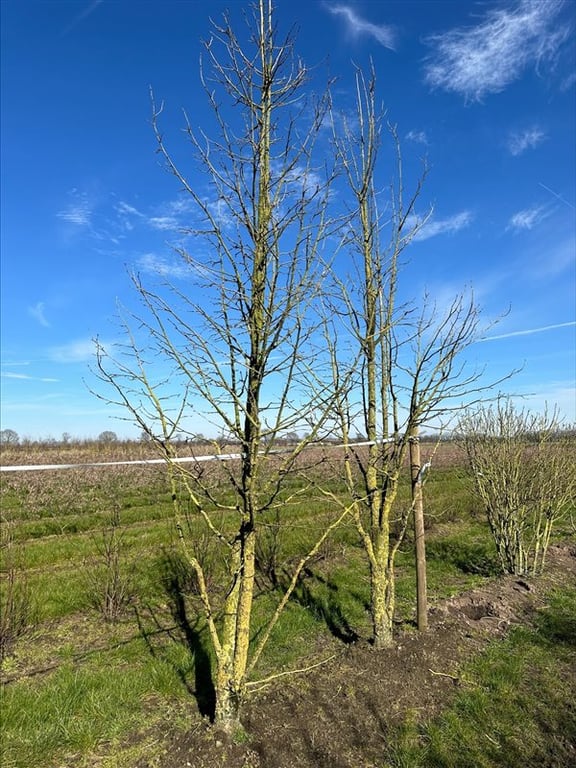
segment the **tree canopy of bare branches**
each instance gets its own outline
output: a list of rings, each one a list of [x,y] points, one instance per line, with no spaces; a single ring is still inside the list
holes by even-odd
[[[336,148],[353,201],[345,246],[354,253],[356,272],[352,278],[338,280],[337,305],[326,336],[332,353],[334,389],[337,394],[337,423],[347,451],[346,476],[356,524],[369,561],[371,580],[371,607],[374,646],[383,648],[391,644],[395,599],[394,562],[412,511],[409,504],[394,521],[393,510],[409,445],[424,424],[442,424],[454,416],[464,398],[477,399],[488,386],[482,383],[482,370],[468,369],[461,356],[480,335],[480,312],[472,295],[458,294],[447,308],[440,311],[428,295],[418,304],[399,305],[398,296],[403,253],[425,225],[429,214],[418,217],[416,209],[428,172],[425,164],[410,194],[406,194],[402,151],[396,127],[386,122],[376,99],[376,79],[373,70],[368,79],[358,70],[356,119],[335,132]],[[393,146],[395,162],[391,169],[388,195],[377,193],[377,177],[380,151],[386,135]],[[347,388],[341,385],[346,366],[340,348],[347,345],[352,347],[352,366],[358,374]],[[368,452],[355,450],[349,432],[360,424],[369,444]],[[391,539],[392,522],[399,536]]]
[[[324,387],[315,362],[321,363],[316,303],[327,268],[321,249],[334,226],[326,213],[333,170],[315,159],[315,142],[330,104],[327,93],[313,102],[306,94],[307,69],[294,56],[291,37],[280,41],[273,22],[271,0],[259,0],[254,9],[250,43],[244,45],[225,17],[205,45],[201,75],[218,130],[215,139],[195,130],[187,116],[185,130],[195,158],[209,180],[209,192],[190,179],[167,148],[160,125],[163,106],[153,102],[153,124],[159,155],[181,186],[194,225],[185,232],[186,244],[178,250],[189,272],[185,284],[149,288],[135,275],[134,282],[145,309],[141,316],[126,319],[127,346],[117,356],[99,346],[99,376],[113,394],[105,397],[128,408],[131,419],[156,443],[168,465],[178,531],[196,582],[216,661],[216,722],[227,728],[236,727],[248,679],[308,557],[313,554],[346,513],[340,511],[298,561],[292,579],[268,623],[258,628],[258,641],[252,648],[256,542],[263,515],[288,500],[280,491],[306,446],[320,435],[333,406],[334,395]],[[192,412],[200,412],[223,437],[212,444],[220,459],[218,472],[176,462],[171,440],[187,431],[186,422]],[[212,595],[204,566],[188,536],[187,515],[192,509],[194,536],[210,534],[226,561],[227,585]],[[286,446],[285,436],[297,434],[304,424],[307,434]],[[232,455],[226,449],[226,439],[235,446]]]

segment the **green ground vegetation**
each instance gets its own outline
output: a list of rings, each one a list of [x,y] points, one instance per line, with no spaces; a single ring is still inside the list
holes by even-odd
[[[213,705],[210,675],[211,659],[193,576],[180,551],[161,472],[131,468],[8,475],[2,485],[2,509],[5,550],[2,569],[3,609],[10,573],[24,602],[27,620],[6,652],[2,665],[2,768],[94,765],[128,767],[158,749],[156,725],[169,719],[173,731],[189,729],[192,716],[209,715]],[[557,593],[536,629],[519,629],[466,671],[473,683],[436,722],[400,729],[389,756],[390,766],[518,766],[540,751],[546,730],[565,728],[561,713],[569,695],[565,677],[568,664],[574,665],[574,623],[576,616],[576,593],[568,588]],[[299,667],[370,633],[368,568],[352,521],[341,526],[308,565],[255,671],[256,678]],[[497,577],[496,554],[488,527],[478,514],[461,466],[449,466],[432,473],[425,489],[428,514],[428,580],[431,604]],[[311,489],[279,510],[271,510],[259,545],[255,628],[270,614],[288,580],[288,567],[314,538],[331,514],[325,497]],[[415,584],[411,536],[407,537],[397,560],[397,623],[410,628],[414,619]],[[205,565],[213,590],[218,591],[223,565],[213,541],[190,519],[188,533]],[[94,593],[119,599],[115,621],[104,621]],[[504,719],[502,703],[511,687],[521,693]],[[516,762],[499,762],[503,743]],[[408,485],[399,496],[398,504],[409,503]],[[469,745],[465,751],[454,746],[464,737]],[[526,722],[526,712],[534,712],[533,722]]]
[[[554,766],[564,768],[573,765],[576,736],[575,700],[573,683],[576,670],[576,589],[569,587],[552,593],[548,607],[540,613],[535,626],[515,628],[504,642],[493,644],[485,653],[461,670],[463,689],[449,707],[436,719],[421,726],[407,720],[394,736],[386,768],[524,768],[528,766]]]

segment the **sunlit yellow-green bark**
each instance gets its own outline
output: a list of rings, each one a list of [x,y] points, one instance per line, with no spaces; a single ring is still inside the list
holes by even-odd
[[[398,493],[400,475],[408,443],[407,430],[400,430],[398,393],[395,387],[396,315],[398,260],[408,240],[403,230],[419,189],[405,208],[402,196],[402,164],[398,138],[394,127],[388,126],[397,155],[396,174],[387,222],[391,231],[388,245],[382,246],[380,235],[384,222],[378,209],[375,176],[381,139],[382,117],[376,106],[374,72],[367,82],[359,70],[357,76],[357,111],[358,125],[345,130],[344,139],[336,139],[348,184],[356,202],[354,235],[351,239],[358,258],[358,286],[353,296],[345,286],[343,292],[358,350],[357,366],[361,372],[358,387],[361,394],[363,424],[368,447],[357,452],[349,439],[348,428],[352,406],[349,401],[340,408],[343,442],[347,446],[346,475],[349,492],[356,500],[354,518],[367,555],[370,572],[370,606],[374,647],[381,648],[391,645],[395,602],[394,564],[399,542],[391,542],[392,516]],[[401,538],[408,519],[409,508],[404,511],[397,527]],[[360,297],[361,311],[357,305],[354,296]]]

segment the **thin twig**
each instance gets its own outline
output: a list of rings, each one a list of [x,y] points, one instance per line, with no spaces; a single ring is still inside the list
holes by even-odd
[[[450,674],[437,671],[433,670],[429,668],[429,672],[434,675],[446,677],[453,680],[456,684],[460,683],[461,678]]]
[[[256,681],[246,682],[246,687],[251,686],[264,685],[278,678],[289,675],[304,673],[324,664],[335,658],[337,654],[334,654],[329,657],[305,668],[290,670],[274,674],[266,678]]]

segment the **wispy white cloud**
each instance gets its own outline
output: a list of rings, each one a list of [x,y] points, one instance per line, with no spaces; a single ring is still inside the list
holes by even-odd
[[[45,313],[45,306],[44,302],[38,302],[36,305],[28,307],[28,311],[30,315],[36,319],[42,327],[50,327],[50,324],[47,319]]]
[[[117,218],[117,223],[120,229],[124,232],[131,232],[134,228],[134,220],[142,220],[146,219],[146,215],[133,206],[123,201],[121,201],[115,205],[115,210]]]
[[[174,231],[178,229],[179,225],[178,219],[172,216],[155,216],[148,218],[148,224],[154,229],[165,231]]]
[[[183,279],[190,276],[191,272],[191,268],[181,260],[175,261],[169,261],[163,257],[153,253],[146,253],[138,259],[137,266],[141,271],[158,276],[169,278]]]
[[[116,206],[116,210],[121,214],[134,216],[142,218],[146,216],[133,206],[121,200]]]
[[[537,126],[534,126],[519,132],[513,132],[509,135],[507,145],[509,152],[514,156],[518,156],[530,149],[533,149],[541,143],[546,137],[545,132]]]
[[[422,241],[438,235],[447,234],[454,234],[470,225],[473,219],[473,214],[469,211],[463,211],[459,213],[447,218],[439,220],[430,219],[416,234],[414,238],[415,241]]]
[[[192,199],[181,197],[174,200],[163,203],[157,207],[154,215],[148,216],[147,221],[148,225],[154,229],[164,231],[175,231],[184,228],[189,222],[189,218],[195,207]]]
[[[308,198],[313,196],[325,187],[326,182],[318,172],[308,167],[301,165],[297,165],[291,169],[287,174],[280,169],[283,179],[291,193],[299,199],[303,196]]]
[[[560,91],[566,91],[572,88],[573,85],[576,84],[576,72],[572,72],[566,77],[565,77],[560,86]]]
[[[406,135],[406,139],[408,140],[428,146],[429,143],[427,135],[424,131],[420,131],[410,130]]]
[[[556,412],[565,425],[576,424],[576,388],[572,379],[560,380],[551,380],[547,377],[541,378],[535,370],[527,375],[525,370],[521,377],[524,380],[521,384],[515,376],[511,382],[509,396],[511,401],[519,410],[526,409],[533,413],[546,414],[550,416],[552,412]]]
[[[70,203],[63,209],[56,214],[57,217],[66,223],[76,227],[90,229],[92,222],[93,206],[89,200],[87,194],[74,188],[69,194],[72,199]]]
[[[68,193],[70,200],[69,204],[55,214],[66,225],[64,232],[65,237],[82,237],[97,241],[119,245],[121,241],[133,227],[133,216],[129,211],[130,206],[123,203],[115,204],[111,207],[107,205],[108,196],[99,189],[99,184],[95,182],[91,191],[74,188]]]
[[[221,197],[219,199],[206,203],[210,215],[213,216],[216,223],[224,228],[231,226],[234,220],[234,219],[229,206]]]
[[[338,15],[344,18],[348,30],[354,37],[367,36],[374,38],[379,44],[391,50],[395,50],[395,33],[392,26],[381,24],[375,24],[360,17],[353,8],[347,5],[334,5],[326,4],[327,10],[334,15]]]
[[[31,379],[34,378],[26,374],[21,374],[10,372],[3,372],[0,374],[2,378],[11,379],[24,380]]]
[[[67,344],[53,347],[48,350],[48,356],[52,361],[62,363],[72,363],[87,362],[94,359],[96,352],[96,346],[93,339],[82,339],[71,342]],[[105,347],[107,346],[100,341],[101,346]]]
[[[512,215],[509,221],[506,229],[518,231],[523,230],[531,230],[549,214],[543,206],[535,206],[533,207],[521,210]]]
[[[545,62],[553,62],[563,44],[570,36],[570,25],[558,19],[563,7],[563,0],[520,0],[512,6],[489,10],[478,25],[453,29],[433,36],[427,39],[433,50],[425,65],[425,80],[432,88],[439,88],[464,96],[467,100],[480,101],[488,94],[500,92],[517,79],[530,66],[538,67]]]
[[[181,196],[173,201],[171,201],[167,204],[168,210],[175,215],[182,215],[187,214],[194,210],[195,210],[195,204],[190,197]]]
[[[90,237],[90,239],[118,245],[139,225],[163,232],[174,232],[181,231],[189,224],[190,214],[193,209],[193,203],[188,199],[182,198],[164,202],[150,210],[142,210],[123,200],[108,205],[109,195],[97,191],[91,193],[74,187],[69,193],[70,203],[56,213],[57,218],[68,225],[67,232]]]
[[[21,374],[10,372],[2,372],[0,375],[2,378],[9,379],[23,380],[36,381],[51,383],[59,382],[59,379],[48,377],[39,377],[33,376],[26,374]]]
[[[485,337],[477,341],[481,342],[500,340],[514,337],[531,335],[556,329],[576,326],[576,321],[570,321],[566,322],[515,331],[502,334]]]

